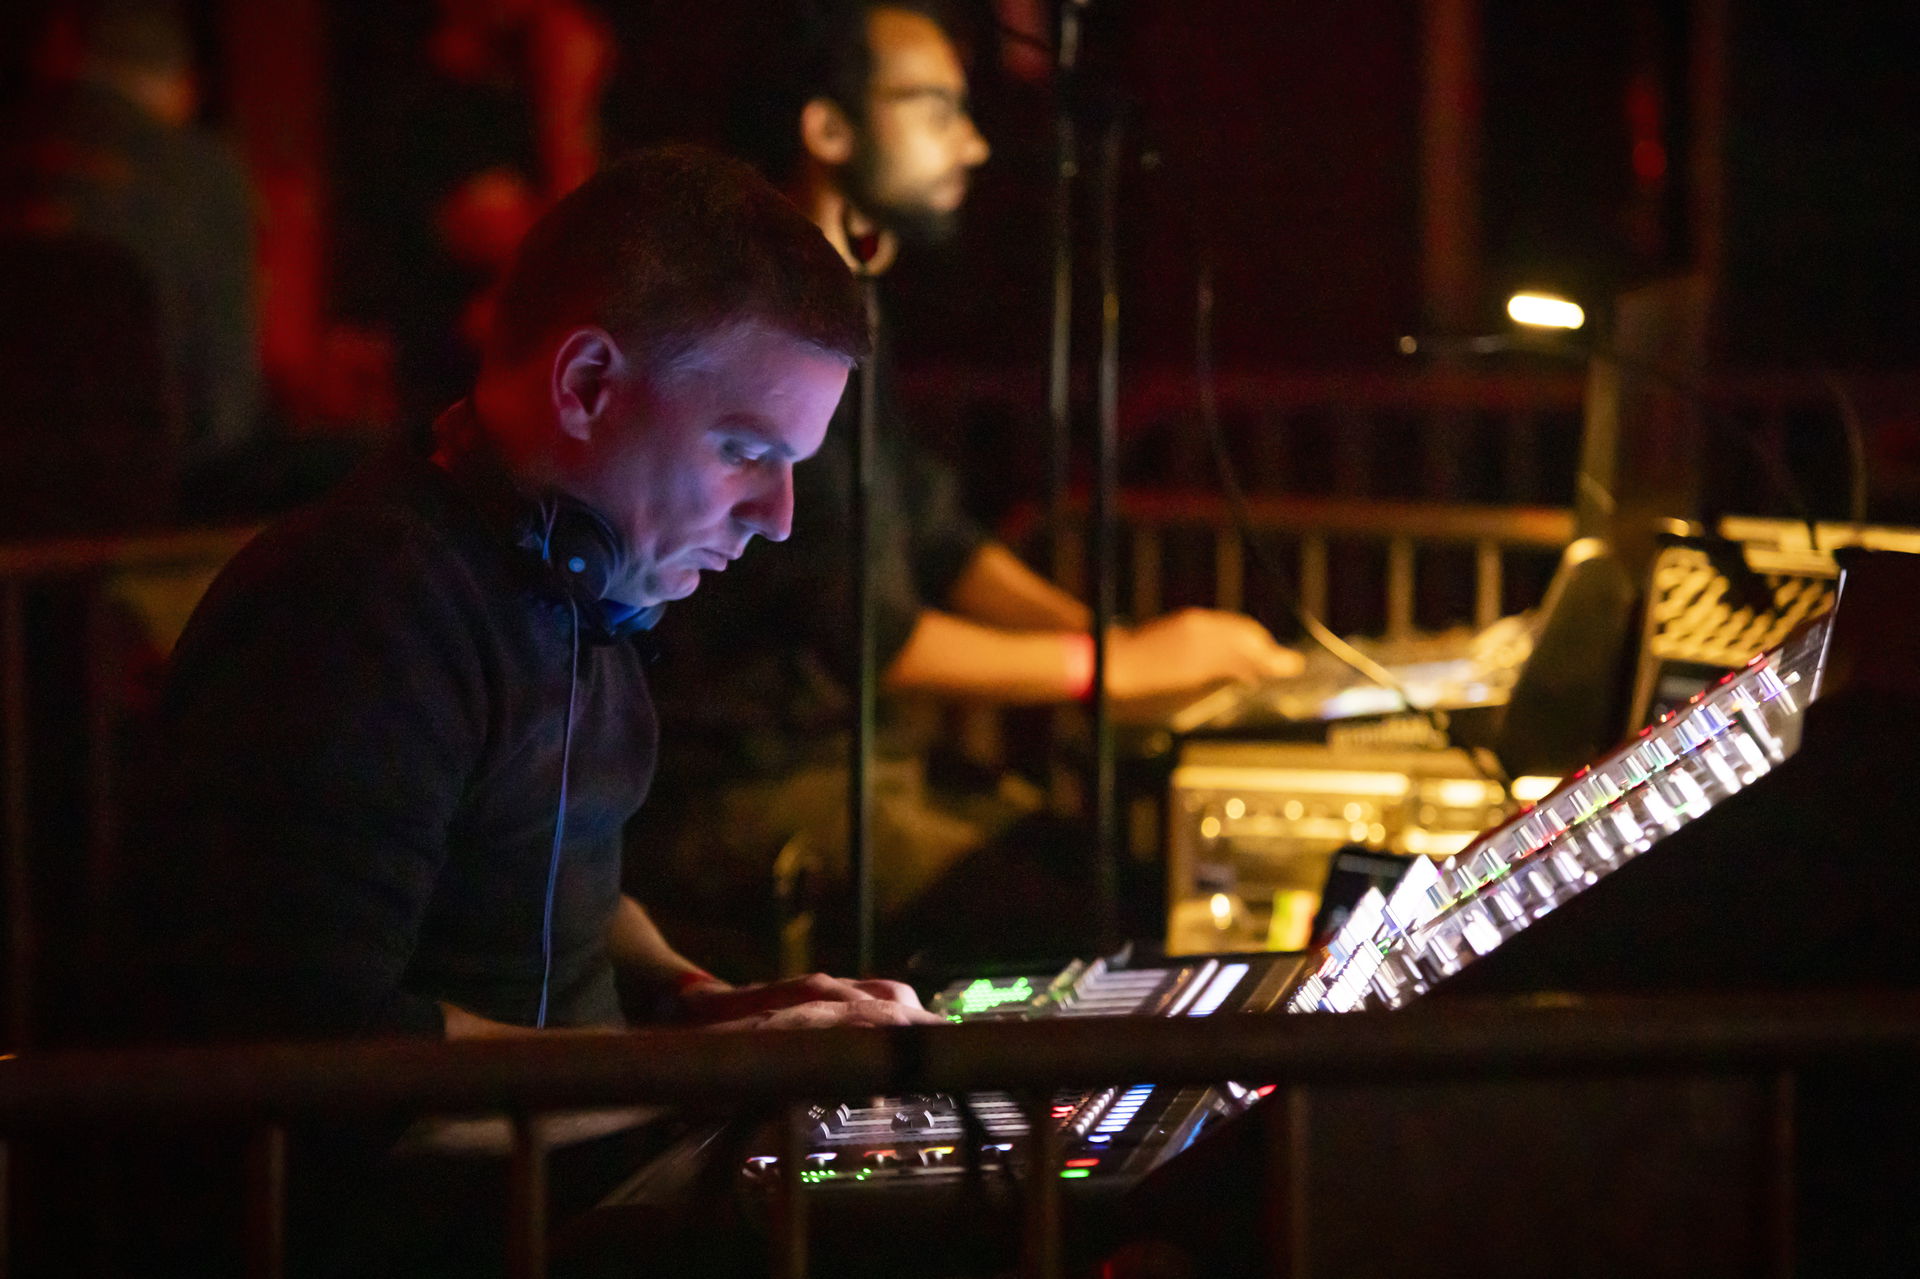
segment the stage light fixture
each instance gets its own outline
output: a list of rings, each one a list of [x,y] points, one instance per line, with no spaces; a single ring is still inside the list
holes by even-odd
[[[1523,291],[1510,297],[1507,306],[1508,316],[1517,323],[1532,327],[1577,330],[1585,324],[1585,314],[1582,308],[1569,300],[1548,294]]]

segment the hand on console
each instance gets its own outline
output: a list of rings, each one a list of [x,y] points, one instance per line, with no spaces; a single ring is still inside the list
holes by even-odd
[[[846,1025],[887,1026],[917,1024],[943,1024],[946,1019],[925,1011],[910,985],[882,979],[850,980],[817,973],[803,977],[739,987],[717,980],[689,985],[680,994],[687,1022],[700,1027],[719,1030],[785,1029]]]
[[[1192,607],[1111,634],[1107,688],[1111,696],[1120,700],[1161,696],[1228,682],[1252,683],[1298,675],[1305,666],[1300,654],[1279,644],[1263,626],[1242,614]]]

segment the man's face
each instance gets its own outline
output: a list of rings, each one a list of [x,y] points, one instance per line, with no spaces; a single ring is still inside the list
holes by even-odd
[[[574,489],[624,536],[631,554],[631,570],[608,591],[619,602],[642,607],[691,595],[703,570],[722,571],[755,534],[780,542],[790,533],[793,506],[792,465],[818,451],[849,374],[844,360],[777,331],[747,324],[709,338],[663,373],[630,370],[614,381],[606,415],[595,425],[590,466]]]
[[[968,114],[966,79],[957,52],[936,23],[912,12],[881,8],[869,14],[868,31],[872,68],[863,125],[856,127],[853,153],[842,175],[847,196],[858,209],[911,242],[942,242],[951,238],[967,191],[970,171],[987,160],[990,150]]]

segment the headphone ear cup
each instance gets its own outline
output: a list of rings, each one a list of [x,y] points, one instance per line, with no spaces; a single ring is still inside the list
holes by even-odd
[[[566,593],[579,604],[596,604],[608,598],[610,590],[619,578],[625,561],[623,541],[600,514],[582,503],[560,498],[550,534],[545,540],[547,561]]]

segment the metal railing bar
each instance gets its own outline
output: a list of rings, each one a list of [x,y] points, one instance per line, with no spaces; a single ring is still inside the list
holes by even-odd
[[[85,674],[87,831],[83,898],[79,904],[84,918],[95,918],[105,908],[115,869],[113,864],[118,846],[118,742],[115,731],[117,670],[109,659],[108,621],[109,608],[104,592],[97,588],[87,591],[81,641]]]
[[[1136,620],[1150,618],[1161,612],[1162,588],[1162,562],[1161,529],[1150,525],[1134,526],[1131,537],[1133,574],[1132,589],[1132,613]]]
[[[254,1279],[281,1279],[285,1272],[286,1248],[287,1135],[284,1125],[271,1122],[259,1125],[250,1132],[245,1155],[246,1189],[246,1273]]]
[[[411,1107],[441,1113],[497,1113],[656,1101],[796,1099],[921,1090],[1049,1088],[1139,1079],[1182,1085],[1232,1078],[1299,1084],[1451,1078],[1534,1077],[1597,1070],[1774,1069],[1868,1053],[1920,1061],[1920,992],[1794,994],[1593,998],[1542,1007],[1475,999],[1440,1000],[1391,1014],[1214,1018],[1187,1022],[1147,1018],[719,1034],[690,1030],[640,1031],[624,1037],[540,1038],[462,1044],[393,1040],[101,1053],[57,1052],[0,1060],[0,1133],[97,1121],[158,1125],[198,1119],[372,1113]]]
[[[7,903],[7,1045],[17,1049],[30,1043],[33,1025],[32,994],[34,990],[35,920],[32,905],[32,875],[29,860],[29,760],[24,590],[18,582],[0,583],[0,711],[0,738],[4,745],[4,788],[0,795],[6,814],[5,880]]]
[[[1244,604],[1244,550],[1239,530],[1230,526],[1218,529],[1215,535],[1215,581],[1214,598],[1216,607],[1233,612],[1241,611]]]
[[[1499,544],[1491,539],[1483,539],[1475,543],[1475,594],[1474,615],[1476,628],[1488,627],[1501,616],[1504,592],[1504,563]]]
[[[1386,633],[1390,639],[1404,639],[1414,631],[1415,553],[1412,538],[1396,536],[1389,540],[1387,551],[1387,602]]]
[[[1308,1187],[1309,1092],[1302,1087],[1289,1087],[1259,1114],[1260,1131],[1264,1141],[1262,1215],[1269,1274],[1305,1279],[1308,1272],[1308,1214],[1306,1210]]]
[[[38,540],[0,543],[0,580],[17,581],[228,559],[259,531],[251,526],[243,528],[195,529],[136,536]]]
[[[1797,1216],[1798,1190],[1797,1077],[1789,1068],[1775,1073],[1768,1091],[1770,1159],[1766,1229],[1771,1245],[1770,1271],[1778,1279],[1791,1279],[1796,1273]]]
[[[511,1116],[513,1138],[508,1170],[506,1217],[506,1272],[510,1279],[544,1279],[547,1270],[548,1190],[546,1140],[535,1115],[517,1109]]]
[[[1032,1089],[1023,1093],[1021,1103],[1031,1136],[1028,1152],[1024,1198],[1023,1245],[1020,1272],[1022,1279],[1060,1279],[1064,1266],[1063,1229],[1059,1176],[1063,1156],[1059,1129],[1051,1113],[1052,1090]]]
[[[1249,520],[1256,529],[1302,534],[1379,539],[1397,534],[1425,541],[1473,542],[1491,539],[1507,547],[1558,550],[1573,539],[1573,511],[1564,507],[1498,506],[1354,497],[1248,495],[1246,499]],[[1160,527],[1226,528],[1234,525],[1233,513],[1223,497],[1201,490],[1126,488],[1118,496],[1118,516],[1127,523]],[[1001,535],[1011,544],[1019,544],[1037,528],[1038,508],[1022,508],[1000,524]],[[1070,503],[1069,512],[1085,511],[1085,495],[1076,493]]]
[[[800,1178],[790,1174],[778,1178],[773,1196],[774,1234],[777,1249],[772,1272],[781,1279],[806,1279],[809,1263],[808,1201],[805,1187]],[[795,1105],[784,1111],[781,1124],[780,1167],[790,1170],[800,1169],[808,1145],[805,1131],[807,1116],[804,1105]]]
[[[1328,541],[1323,535],[1311,534],[1301,538],[1299,595],[1301,604],[1306,612],[1321,619],[1326,618],[1329,598]]]

